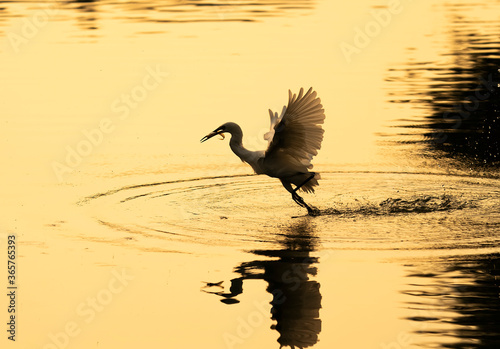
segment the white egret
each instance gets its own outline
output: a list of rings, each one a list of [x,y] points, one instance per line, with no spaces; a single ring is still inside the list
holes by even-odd
[[[309,215],[315,215],[318,211],[311,208],[297,193],[299,189],[305,192],[314,192],[314,186],[318,186],[319,173],[307,171],[314,166],[310,163],[320,148],[324,131],[321,126],[324,122],[325,116],[321,101],[311,87],[304,95],[301,87],[298,96],[289,92],[288,106],[284,106],[280,116],[269,109],[271,123],[270,131],[263,136],[268,142],[268,148],[264,151],[252,151],[245,148],[242,143],[243,134],[240,126],[233,122],[227,122],[202,138],[201,143],[217,135],[232,134],[229,144],[232,150],[242,161],[247,163],[252,167],[256,174],[265,174],[271,177],[279,178],[286,190],[290,192],[294,201],[299,205],[307,209]]]

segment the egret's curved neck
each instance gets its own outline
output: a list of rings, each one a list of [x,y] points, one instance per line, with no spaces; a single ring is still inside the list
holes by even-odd
[[[235,124],[236,127],[230,132],[231,134],[231,138],[229,143],[232,150],[235,154],[243,160],[245,161],[246,156],[249,151],[244,147],[242,143],[243,133],[240,127],[236,125]]]
[[[252,151],[245,148],[242,143],[243,134],[241,129],[238,125],[234,125],[236,126],[231,130],[231,138],[229,143],[232,150],[242,161],[248,163],[253,169],[257,174],[263,173],[261,166],[259,164],[259,159],[263,156],[263,152],[256,151]]]

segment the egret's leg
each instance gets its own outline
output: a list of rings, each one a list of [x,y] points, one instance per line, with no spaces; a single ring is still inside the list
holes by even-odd
[[[306,204],[302,197],[295,193],[294,194],[293,192],[292,197],[296,203],[303,207],[305,207],[308,211],[309,214],[312,214],[314,211],[311,207]]]
[[[298,205],[307,209],[308,210],[308,214],[313,215],[315,215],[315,211],[309,206],[306,204],[302,197],[300,197],[292,187],[290,183],[280,179],[282,183],[283,186],[292,194],[292,198]]]
[[[292,193],[292,198],[299,206],[304,207],[305,203],[303,199],[298,195],[296,193]]]
[[[312,179],[313,179],[316,174],[315,172],[311,172],[311,176],[310,176],[303,182],[294,189],[292,190],[295,192],[296,192],[304,185]]]

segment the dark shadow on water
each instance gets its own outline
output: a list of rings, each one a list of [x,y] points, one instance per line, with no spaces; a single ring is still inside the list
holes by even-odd
[[[204,287],[203,291],[219,296],[222,303],[229,304],[239,303],[238,296],[242,294],[244,289],[244,281],[255,279],[267,281],[266,291],[272,295],[271,307],[269,316],[276,322],[271,328],[279,332],[278,340],[280,347],[301,348],[311,347],[318,342],[318,337],[321,330],[321,322],[319,314],[321,302],[320,284],[312,278],[317,272],[318,257],[310,256],[316,249],[317,239],[312,224],[309,219],[303,219],[283,230],[283,235],[277,237],[280,249],[258,250],[251,251],[254,255],[262,257],[249,262],[242,263],[233,269],[240,276],[231,280],[229,291],[220,290],[222,282],[209,283]]]
[[[500,78],[500,27],[497,22],[486,23],[480,19],[467,17],[468,13],[457,5],[450,3],[443,6],[444,20],[448,22],[446,28],[446,42],[433,42],[445,49],[438,61],[421,61],[413,59],[411,52],[406,66],[400,68],[394,67],[389,70],[387,81],[392,85],[391,102],[398,103],[410,103],[413,108],[420,112],[424,111],[427,115],[411,120],[398,120],[399,126],[405,130],[399,133],[399,142],[406,144],[424,144],[424,156],[429,155],[428,150],[435,157],[444,157],[452,159],[457,165],[463,164],[469,167],[498,167],[500,163]],[[500,11],[500,5],[491,3],[492,11]],[[408,48],[410,52],[419,48]],[[495,29],[484,30],[485,26]],[[471,3],[472,7],[481,5]],[[399,97],[401,93],[406,97]]]
[[[81,31],[81,35],[89,35],[89,30],[100,30],[103,26],[103,19],[120,22],[139,23],[154,23],[167,25],[176,23],[215,22],[258,22],[268,17],[293,16],[306,14],[315,6],[314,2],[307,0],[266,0],[252,1],[230,0],[180,0],[119,2],[106,0],[78,0],[63,2],[49,1],[41,6],[42,11],[49,9],[47,13],[51,20],[66,20],[75,21]],[[2,26],[1,19],[20,16],[25,16],[16,5],[17,1],[4,3],[3,13],[0,13],[0,29]],[[140,31],[136,34],[148,34],[163,33],[168,30],[159,27],[149,31]],[[92,37],[102,35],[92,33]]]
[[[397,133],[389,138],[391,146],[396,145],[405,150],[405,155],[418,157],[421,164],[431,157],[430,163],[446,170],[463,169],[497,174],[500,162],[500,26],[497,18],[482,18],[481,14],[500,13],[500,2],[457,2],[435,3],[435,10],[440,13],[443,32],[427,37],[434,49],[427,59],[418,46],[407,45],[407,62],[389,68],[386,80],[389,88],[390,102],[399,104],[408,116],[394,121],[393,126],[397,128]],[[412,347],[433,348],[500,348],[500,321],[499,280],[500,255],[494,254],[486,256],[460,256],[435,259],[410,266],[410,273],[407,277],[409,284],[404,292],[412,300],[403,306],[411,310],[412,315],[406,318],[415,330],[412,334]],[[475,232],[472,228],[469,235],[474,236]]]
[[[409,288],[403,292],[415,299],[406,305],[415,313],[406,319],[413,323],[414,333],[414,343],[424,348],[450,348],[457,349],[466,348],[475,349],[500,348],[500,301],[499,297],[500,285],[500,255],[495,254],[484,256],[460,257],[447,257],[446,260],[432,261],[411,267],[409,276]],[[425,344],[419,340],[425,338]]]
[[[74,9],[78,11],[79,15],[77,16],[77,20],[81,30],[95,30],[99,28],[97,24],[99,19],[99,6],[98,8],[99,1],[93,0],[78,0],[73,2]]]

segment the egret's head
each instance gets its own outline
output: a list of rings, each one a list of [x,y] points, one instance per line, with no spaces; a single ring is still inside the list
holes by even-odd
[[[235,130],[235,126],[239,128],[236,124],[231,122],[227,122],[216,129],[201,139],[200,142],[203,142],[217,135],[221,135],[222,139],[224,139],[225,138],[224,133],[231,133]]]

